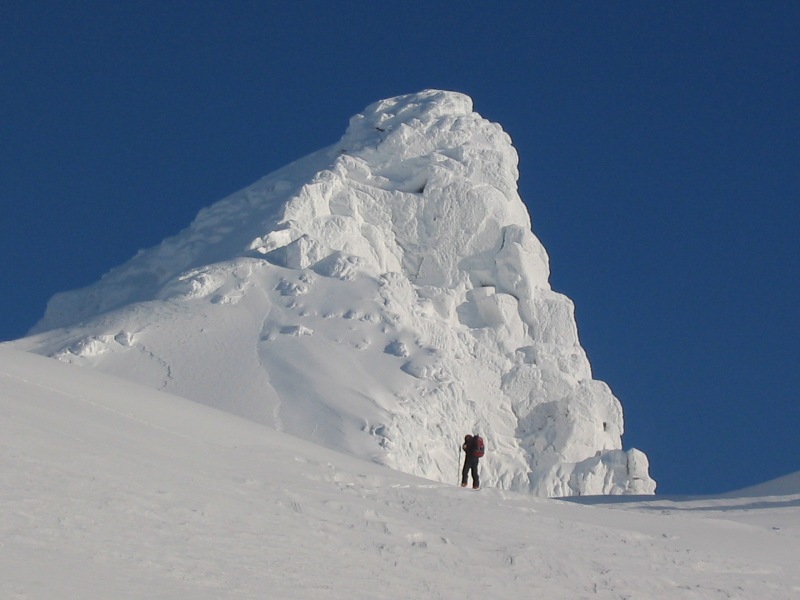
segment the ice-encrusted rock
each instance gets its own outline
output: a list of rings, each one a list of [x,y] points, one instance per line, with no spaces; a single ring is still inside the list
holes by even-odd
[[[550,495],[652,493],[655,487],[643,452],[622,450],[623,411],[607,385],[592,378],[589,362],[579,342],[572,301],[550,289],[548,254],[532,232],[528,213],[517,192],[517,155],[506,132],[473,112],[471,98],[459,93],[428,90],[376,102],[354,117],[340,142],[286,167],[202,211],[186,230],[139,254],[88,288],[56,295],[31,337],[15,342],[18,346],[108,371],[214,405],[307,438],[434,479],[452,481],[457,468],[459,440],[466,432],[479,431],[487,440],[489,453],[483,463],[484,479],[492,485]]]

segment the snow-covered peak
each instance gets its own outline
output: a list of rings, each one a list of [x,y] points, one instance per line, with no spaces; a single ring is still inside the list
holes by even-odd
[[[395,131],[404,126],[413,127],[416,122],[431,123],[443,118],[473,117],[473,103],[469,96],[456,92],[437,90],[425,90],[418,93],[405,95],[378,101],[368,106],[360,113],[352,117],[347,131],[342,140],[343,144],[355,147],[361,141],[368,140],[375,137],[375,132]]]
[[[517,154],[503,129],[472,111],[472,100],[459,93],[428,90],[377,102],[354,117],[340,142],[291,164],[202,211],[187,229],[138,255],[87,288],[55,296],[35,334],[16,345],[73,362],[86,364],[234,412],[293,434],[434,479],[452,480],[462,434],[480,429],[491,449],[482,469],[493,485],[548,495],[653,492],[646,458],[640,451],[621,451],[622,410],[606,384],[592,379],[590,366],[578,339],[571,300],[550,289],[548,255],[531,230],[528,213],[517,192]]]
[[[472,285],[502,285],[493,257],[504,246],[506,238],[531,258],[531,285],[547,286],[547,255],[530,232],[528,216],[516,193],[517,157],[510,140],[500,127],[471,112],[471,99],[459,93],[430,91],[381,101],[352,118],[349,129],[337,146],[331,166],[316,173],[284,206],[278,228],[252,242],[249,247],[265,254],[284,247],[292,266],[307,266],[337,250],[358,257],[359,267],[376,275],[386,272],[402,272],[418,284],[452,288],[472,278]]]

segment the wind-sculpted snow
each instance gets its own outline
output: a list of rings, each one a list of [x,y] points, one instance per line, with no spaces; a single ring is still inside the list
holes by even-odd
[[[622,450],[623,417],[620,405],[606,384],[592,379],[590,365],[580,345],[571,300],[550,289],[548,255],[531,230],[530,218],[517,192],[517,155],[507,134],[472,110],[472,101],[462,94],[430,90],[375,103],[353,118],[340,142],[286,167],[202,211],[186,230],[141,253],[88,288],[56,295],[30,337],[14,342],[16,346],[100,369],[224,409],[321,444],[384,463],[403,471],[446,482],[457,480],[460,441],[466,432],[481,432],[490,451],[482,463],[484,481],[493,486],[548,495],[653,493],[655,487],[642,452]]]

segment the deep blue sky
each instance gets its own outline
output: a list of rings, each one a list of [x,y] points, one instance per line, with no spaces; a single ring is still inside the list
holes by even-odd
[[[350,116],[377,99],[432,87],[462,91],[473,97],[476,110],[510,132],[520,155],[520,193],[531,210],[534,230],[550,253],[553,287],[575,300],[580,333],[597,377],[608,382],[623,404],[626,420],[625,446],[645,450],[661,493],[710,493],[730,490],[800,469],[800,324],[798,304],[800,265],[800,2],[721,2],[371,2],[39,2],[6,0],[0,20],[0,167],[2,278],[0,340],[22,336],[41,315],[52,293],[89,284],[110,268],[186,226],[198,210],[292,160],[338,140]]]

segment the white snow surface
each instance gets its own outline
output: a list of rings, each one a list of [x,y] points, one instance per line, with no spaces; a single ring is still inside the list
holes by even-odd
[[[452,481],[459,442],[467,432],[484,436],[491,459],[484,461],[484,479],[494,487],[546,496],[654,493],[645,454],[622,448],[623,418],[620,403],[605,383],[593,379],[588,359],[579,342],[572,301],[550,288],[548,254],[532,232],[529,215],[517,192],[517,155],[506,132],[473,111],[471,98],[459,93],[430,90],[377,102],[354,117],[339,143],[297,161],[202,211],[187,229],[130,259],[87,288],[56,295],[30,336],[11,346],[97,369],[213,406],[315,443],[437,481]]]
[[[298,600],[497,597],[562,599],[601,598],[789,600],[800,597],[800,490],[762,488],[763,497],[679,498],[608,496],[555,500],[489,487],[476,492],[426,480],[308,442],[247,419],[99,372],[4,347],[0,356],[0,598],[39,600],[78,598],[178,600],[266,598]]]

